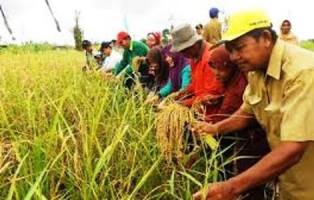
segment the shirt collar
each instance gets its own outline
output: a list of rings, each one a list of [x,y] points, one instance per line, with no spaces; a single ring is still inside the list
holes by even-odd
[[[132,51],[133,51],[133,41],[131,39],[130,44],[129,50]]]
[[[267,76],[270,76],[278,80],[280,79],[282,63],[282,61],[284,50],[284,44],[282,41],[278,40],[277,40],[273,48],[270,58],[267,70]]]

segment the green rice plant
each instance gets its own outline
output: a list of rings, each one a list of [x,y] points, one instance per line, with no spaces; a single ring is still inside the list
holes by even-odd
[[[104,77],[96,72],[82,72],[81,67],[84,63],[84,56],[75,50],[56,50],[48,49],[34,52],[32,46],[24,47],[1,49],[0,59],[0,199],[141,199],[190,199],[193,193],[206,183],[223,179],[223,164],[216,157],[220,155],[218,151],[213,151],[209,157],[202,157],[188,170],[181,166],[169,165],[162,159],[156,142],[155,115],[152,107],[144,104],[146,94],[144,90],[129,91],[124,88],[122,83],[114,78]]]

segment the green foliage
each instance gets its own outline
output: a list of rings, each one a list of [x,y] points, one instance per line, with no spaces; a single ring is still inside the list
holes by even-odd
[[[80,12],[76,11],[75,14],[75,25],[73,29],[73,33],[75,44],[75,48],[78,50],[82,50],[81,43],[82,45],[83,37],[83,31],[79,25],[79,18]]]
[[[161,157],[156,144],[155,133],[155,115],[150,106],[144,105],[145,95],[144,91],[140,90],[133,92],[126,91],[119,80],[112,78],[105,78],[96,72],[84,73],[80,69],[84,62],[84,56],[73,50],[26,52],[18,47],[10,48],[2,51],[0,55],[0,186],[0,197],[4,199],[135,199],[190,199],[192,194],[206,183],[222,179],[222,165],[217,158],[221,156],[220,152],[207,153],[196,162],[192,169],[186,169],[182,166],[175,165],[169,166]]]

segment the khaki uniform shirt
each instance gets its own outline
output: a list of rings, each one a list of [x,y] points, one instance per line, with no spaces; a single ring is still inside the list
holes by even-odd
[[[246,112],[254,114],[256,118],[261,125],[267,132],[267,138],[272,149],[276,148],[282,141],[310,141],[309,145],[301,160],[294,166],[288,170],[279,177],[280,195],[280,200],[314,200],[314,99],[314,53],[282,41],[278,40],[273,49],[266,74],[258,71],[248,73],[248,85],[243,96],[244,102],[241,108]]]
[[[298,38],[291,32],[287,33],[289,34],[282,34],[282,32],[279,36],[280,39],[287,42],[292,44],[299,45]]]
[[[211,19],[208,24],[206,24],[204,28],[203,37],[206,41],[212,45],[213,45],[220,41],[221,39],[221,33],[222,29],[221,24],[218,20],[217,18],[213,18],[215,19]]]

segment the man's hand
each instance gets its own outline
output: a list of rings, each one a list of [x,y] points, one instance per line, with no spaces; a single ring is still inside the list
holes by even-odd
[[[199,136],[203,136],[209,134],[213,134],[213,135],[217,133],[218,132],[218,128],[217,125],[208,123],[206,122],[198,121],[192,124],[192,129],[191,129],[193,133],[194,134]]]
[[[231,182],[232,181],[228,181],[224,182],[220,182],[212,184],[199,191],[193,195],[193,200],[235,200],[239,195],[240,194],[236,194],[235,189],[236,185]]]
[[[200,191],[193,195],[194,200],[202,199],[202,193],[206,198],[206,200],[232,200],[242,193],[243,193],[251,188],[258,186],[278,176],[298,163],[301,159],[307,147],[309,142],[295,142],[287,141],[283,142],[260,160],[254,165],[245,171],[238,175],[232,178],[227,181],[214,184],[209,188],[206,188],[203,193]]]

